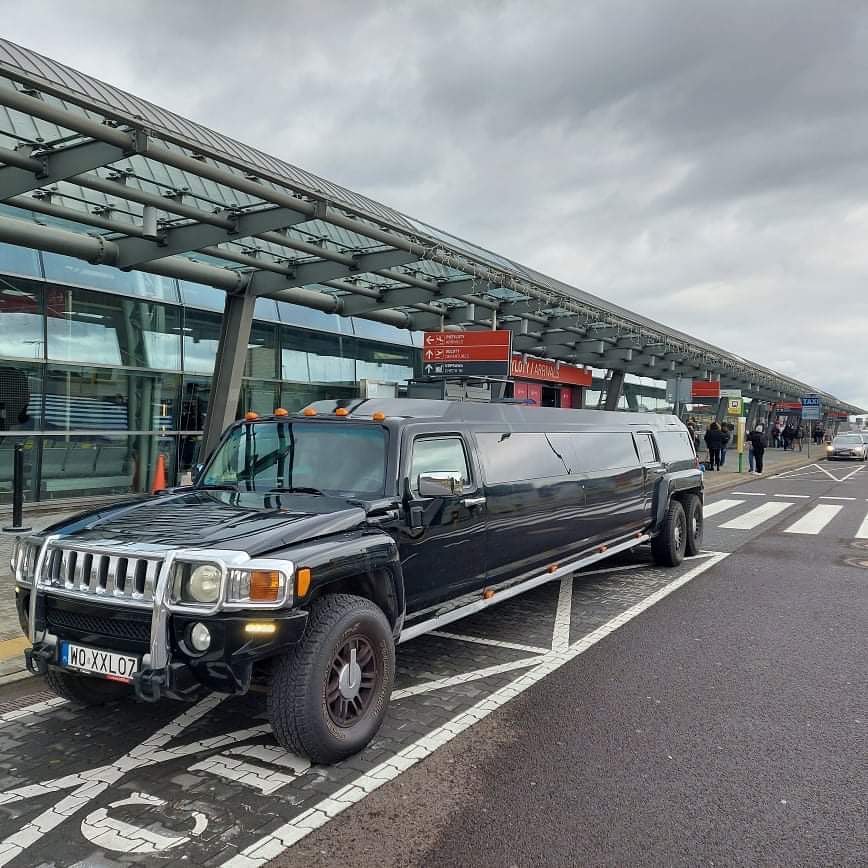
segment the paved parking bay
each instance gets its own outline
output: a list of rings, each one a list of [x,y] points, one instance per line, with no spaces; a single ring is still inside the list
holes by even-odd
[[[257,865],[420,759],[564,663],[720,557],[709,553],[673,571],[652,567],[646,547],[572,580],[557,581],[399,647],[392,705],[383,729],[366,751],[333,767],[317,767],[276,747],[267,724],[264,696],[225,699],[213,695],[190,707],[173,703],[146,706],[130,703],[99,711],[79,709],[41,695],[0,715],[0,834],[0,864],[55,863],[62,845],[64,865],[82,861],[89,865],[137,862],[161,854],[161,864]]]

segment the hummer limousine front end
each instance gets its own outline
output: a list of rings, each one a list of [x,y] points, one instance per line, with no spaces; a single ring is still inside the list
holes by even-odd
[[[229,693],[243,693],[249,688],[254,664],[295,644],[303,634],[307,613],[292,607],[296,580],[294,564],[284,559],[252,558],[244,552],[224,550],[189,550],[111,542],[71,542],[56,535],[42,539],[30,537],[19,540],[13,550],[12,567],[16,583],[16,600],[20,623],[33,646],[27,653],[27,666],[35,674],[45,674],[53,668],[72,670],[132,685],[138,698],[154,701],[161,697],[192,698],[203,688]]]

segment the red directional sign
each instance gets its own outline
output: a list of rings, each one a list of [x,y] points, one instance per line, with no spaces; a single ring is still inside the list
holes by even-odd
[[[512,333],[506,329],[468,332],[453,331],[437,332],[425,332],[422,351],[423,371],[427,377],[509,376]]]

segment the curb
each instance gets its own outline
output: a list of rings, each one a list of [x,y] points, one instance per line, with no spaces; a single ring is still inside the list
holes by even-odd
[[[732,487],[744,485],[769,479],[772,475],[797,469],[824,461],[826,456],[819,456],[814,458],[805,456],[791,462],[787,462],[777,466],[767,474],[756,476],[751,475],[746,472],[739,474],[734,474],[733,477],[720,480],[708,481],[708,474],[705,474],[705,494],[713,494]]]

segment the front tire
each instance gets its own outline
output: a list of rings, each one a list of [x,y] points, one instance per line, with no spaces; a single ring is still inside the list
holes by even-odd
[[[89,706],[98,706],[132,698],[132,691],[128,685],[108,680],[74,674],[56,669],[49,669],[45,676],[47,684],[58,696],[80,705]]]
[[[669,503],[666,514],[659,532],[652,540],[651,546],[653,559],[656,564],[663,566],[674,567],[681,564],[685,555],[687,540],[687,523],[684,508],[679,500],[672,498]]]
[[[394,641],[389,623],[381,609],[366,598],[345,594],[324,596],[312,605],[304,635],[299,643],[276,663],[272,676],[269,711],[275,739],[285,748],[308,757],[315,763],[335,763],[363,749],[377,733],[385,716],[394,682],[395,662]]]
[[[703,510],[701,497],[694,494],[687,494],[682,502],[685,514],[687,537],[686,535],[685,555],[692,556],[698,555],[701,549],[703,534]]]

